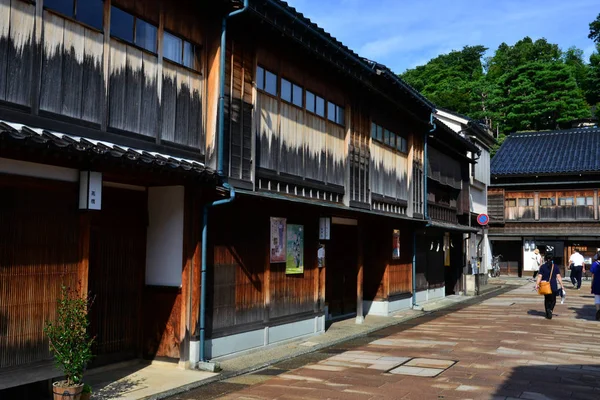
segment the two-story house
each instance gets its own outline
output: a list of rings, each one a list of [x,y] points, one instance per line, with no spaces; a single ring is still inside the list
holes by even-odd
[[[581,251],[589,265],[592,257],[600,247],[600,233],[598,187],[600,180],[600,158],[598,152],[600,145],[600,130],[596,128],[578,128],[566,130],[516,133],[509,136],[491,162],[491,184],[489,190],[490,229],[489,233],[494,255],[502,255],[501,274],[530,276],[534,267],[533,252],[536,248],[543,254],[552,254],[563,275],[568,274],[565,266],[575,247]]]
[[[96,337],[94,366],[136,357],[169,359],[186,365],[324,331],[325,319],[353,316],[359,324],[367,313],[385,315],[424,300],[440,297],[457,286],[464,263],[463,233],[469,230],[469,165],[477,148],[454,131],[432,121],[435,106],[382,65],[360,57],[281,0],[216,2],[115,0],[93,2],[0,0],[0,219],[3,232],[0,240],[0,371],[0,388],[27,382],[20,369],[40,368],[36,380],[55,376],[42,326],[51,318],[62,283],[93,294],[90,333]]]
[[[480,215],[487,215],[488,211],[487,204],[487,194],[490,181],[490,148],[495,142],[492,131],[487,126],[466,116],[445,109],[437,108],[435,118],[449,127],[455,132],[472,141],[477,148],[476,152],[468,155],[476,159],[477,163],[471,163],[469,168],[470,192],[470,223],[472,227],[476,228],[477,232],[471,233],[467,240],[466,271],[470,277],[476,278],[467,284],[467,292],[475,294],[479,285],[487,282],[487,273],[491,265],[491,250],[486,226],[481,226],[476,219]]]

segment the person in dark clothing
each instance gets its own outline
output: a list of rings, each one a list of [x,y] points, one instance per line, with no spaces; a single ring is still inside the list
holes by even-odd
[[[554,264],[553,259],[551,255],[547,255],[545,258],[545,263],[540,267],[536,282],[536,289],[538,291],[541,281],[546,281],[550,282],[552,293],[544,296],[545,310],[547,319],[552,319],[553,311],[556,304],[556,298],[559,293],[559,283],[561,289],[564,290],[564,286],[562,280],[559,267]]]
[[[594,257],[594,261],[591,267],[592,279],[591,292],[594,296],[595,300],[596,314],[596,320],[600,321],[600,253],[597,253]]]

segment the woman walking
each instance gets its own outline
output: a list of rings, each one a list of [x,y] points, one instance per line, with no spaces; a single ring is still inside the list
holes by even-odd
[[[535,279],[538,273],[540,267],[542,263],[542,258],[540,254],[539,249],[536,248],[532,257],[533,279]]]
[[[597,253],[594,257],[594,262],[593,262],[590,270],[592,274],[592,283],[591,292],[595,298],[596,316],[596,320],[600,320],[600,259],[600,253]]]
[[[552,319],[553,311],[556,304],[556,298],[559,293],[558,286],[560,283],[560,287],[563,291],[564,289],[559,267],[554,265],[553,259],[551,255],[546,255],[545,260],[546,262],[540,267],[536,282],[536,290],[540,291],[540,284],[542,281],[549,282],[550,290],[544,294],[544,300],[546,316],[547,319]]]

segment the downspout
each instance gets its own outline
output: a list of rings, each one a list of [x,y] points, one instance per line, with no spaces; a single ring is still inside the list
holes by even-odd
[[[200,327],[199,361],[203,363],[207,361],[205,349],[206,341],[206,308],[207,286],[207,253],[208,231],[208,217],[210,208],[229,203],[235,199],[235,189],[225,182],[222,187],[229,190],[229,198],[218,200],[205,205],[203,209],[202,240],[201,277],[200,311],[199,322]],[[225,120],[224,115],[225,82],[226,44],[227,19],[243,12],[248,8],[248,0],[244,0],[243,7],[230,13],[222,19],[221,34],[219,74],[219,97],[218,120],[217,151],[217,174],[221,179],[224,175],[224,124]]]
[[[436,130],[437,126],[433,120],[433,111],[431,112],[429,122],[432,127],[425,136],[424,142],[423,181],[424,179],[423,190],[424,191],[423,198],[423,211],[424,217],[427,222],[426,227],[432,226],[429,221],[427,199],[428,188],[427,184],[428,176],[428,136]],[[412,272],[412,307],[417,308],[418,306],[416,298],[416,259],[417,245],[416,243],[417,235],[415,230],[413,233],[413,249]]]

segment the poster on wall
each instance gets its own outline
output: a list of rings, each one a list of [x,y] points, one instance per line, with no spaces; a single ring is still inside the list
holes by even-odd
[[[326,253],[325,246],[324,244],[320,244],[317,253],[318,267],[321,268],[325,267],[325,255]]]
[[[449,265],[450,267],[450,235],[447,231],[444,235],[444,244],[443,248],[444,252],[444,266],[448,267]]]
[[[270,235],[270,263],[281,263],[286,262],[286,246],[287,242],[286,225],[286,219],[284,218],[271,217],[270,220],[271,224]]]
[[[286,274],[302,274],[304,268],[303,264],[304,240],[304,232],[303,225],[288,224],[287,227],[287,247],[286,270]]]
[[[400,230],[393,229],[393,250],[392,259],[399,259],[400,257]]]

